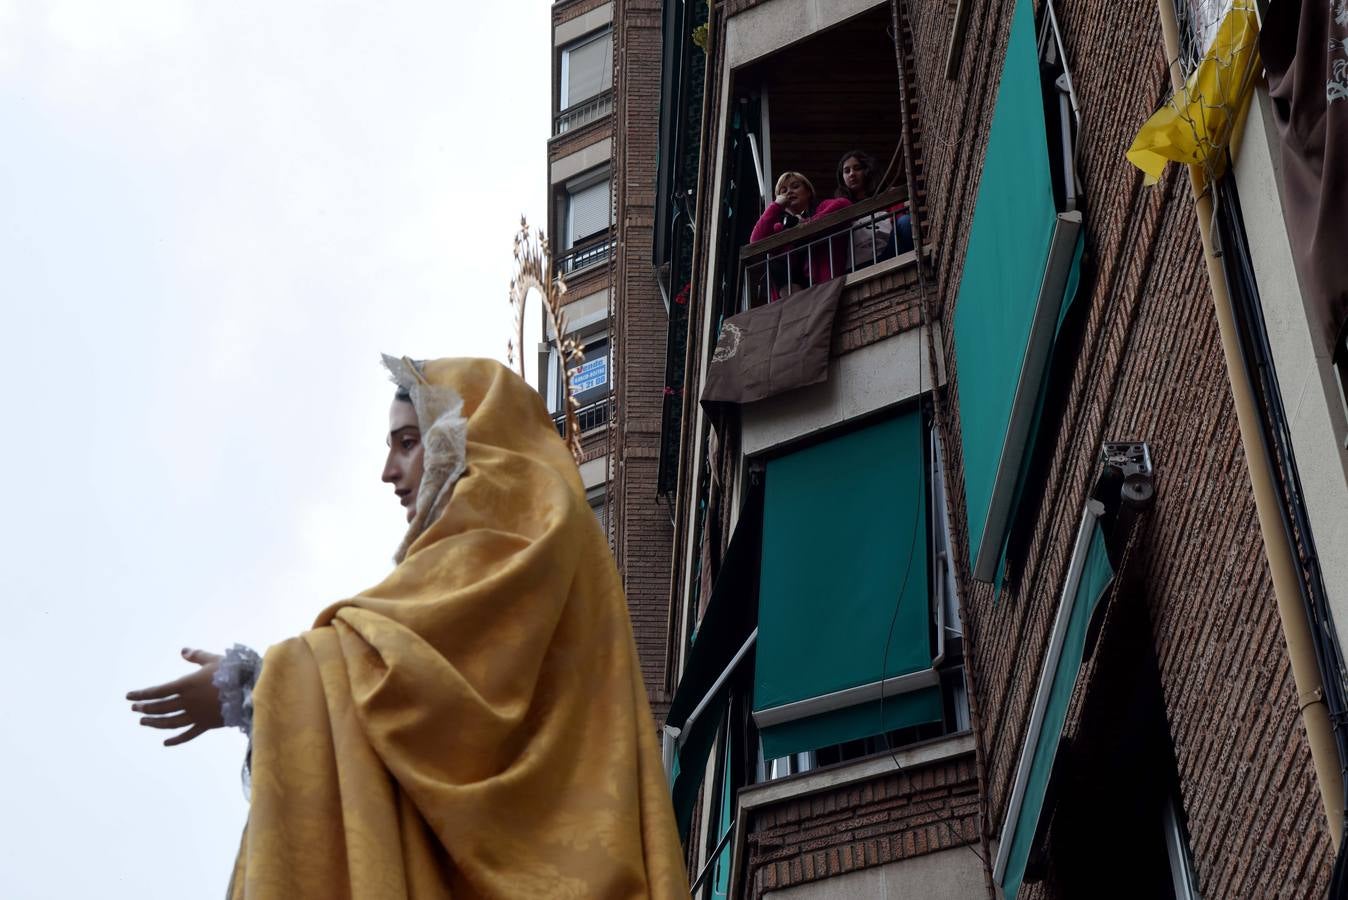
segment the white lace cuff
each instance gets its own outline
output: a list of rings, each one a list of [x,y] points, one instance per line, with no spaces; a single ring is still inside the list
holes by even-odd
[[[262,668],[262,659],[253,649],[240,644],[236,644],[225,653],[212,680],[219,693],[223,722],[226,727],[238,727],[251,738],[253,711],[252,693]]]

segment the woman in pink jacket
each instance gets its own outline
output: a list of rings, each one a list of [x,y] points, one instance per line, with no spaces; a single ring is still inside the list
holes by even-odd
[[[832,198],[816,203],[815,189],[807,177],[798,172],[788,171],[781,175],[775,185],[776,200],[768,205],[751,232],[750,243],[759,241],[790,228],[813,220],[851,204],[847,198]],[[792,246],[784,247],[774,253],[770,261],[771,281],[770,302],[779,299],[781,289],[788,281],[799,286],[820,284],[833,278],[835,267],[840,274],[846,267],[846,245],[844,234],[841,239],[835,239],[826,244],[818,244],[808,253],[803,249],[791,254]],[[836,262],[836,266],[830,262],[830,246]]]

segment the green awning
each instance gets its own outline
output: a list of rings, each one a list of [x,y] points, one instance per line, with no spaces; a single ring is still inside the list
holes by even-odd
[[[926,472],[923,421],[920,411],[914,411],[771,461],[767,464],[753,710],[768,759],[942,719],[942,707],[932,665]],[[911,676],[896,685],[885,681],[900,676]]]
[[[1054,201],[1032,3],[1022,0],[1016,7],[990,130],[954,317],[954,340],[970,551],[975,577],[990,582],[1000,559],[1013,498],[1055,330],[1064,308],[1064,288],[1076,257],[1080,213],[1058,214]]]
[[[762,532],[764,492],[762,486],[751,482],[697,635],[691,647],[666,719],[667,724],[682,731],[676,762],[672,796],[681,835],[688,836],[693,811],[713,745],[736,679],[730,677],[716,692],[711,701],[691,724],[686,721],[710,691],[753,631],[757,612],[756,596]],[[739,665],[747,672],[748,660],[742,660]]]
[[[930,686],[904,693],[887,693],[882,701],[877,699],[823,714],[787,722],[762,730],[765,759],[775,759],[793,753],[835,745],[844,741],[876,735],[918,724],[941,721],[943,717],[943,703],[939,687]]]
[[[1023,496],[1030,465],[1037,452],[1042,422],[1042,415],[1049,387],[1048,380],[1044,378],[1038,392],[1032,422],[1025,445],[1025,451],[1017,474],[1015,494],[1007,515],[1008,525],[1016,520]],[[1080,284],[1081,262],[1084,249],[1084,234],[1078,234],[1067,283],[1054,330],[1055,340],[1076,298]],[[1004,536],[998,556],[998,564],[995,579],[994,604],[1000,595],[1006,559],[1006,548],[1007,540]],[[1050,372],[1056,364],[1059,347],[1055,344],[1053,353],[1045,370]]]
[[[1026,864],[1034,839],[1071,697],[1082,662],[1090,622],[1115,573],[1109,558],[1105,540],[1099,521],[1091,525],[1089,544],[1065,622],[1061,651],[1055,667],[1041,679],[1040,691],[1047,691],[1047,699],[1038,733],[1027,735],[1027,741],[1034,741],[1030,765],[1010,842],[1005,871],[1001,880],[1006,900],[1014,900],[1021,886]]]
[[[727,728],[723,759],[721,764],[722,776],[717,834],[717,844],[724,842],[724,846],[718,855],[712,879],[712,898],[728,898],[733,850],[733,841],[725,841],[725,837],[733,826],[734,818],[735,787],[734,780],[734,731]]]

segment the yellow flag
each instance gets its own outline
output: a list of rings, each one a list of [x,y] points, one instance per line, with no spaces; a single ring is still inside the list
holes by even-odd
[[[1144,184],[1157,183],[1168,161],[1200,166],[1214,174],[1220,174],[1224,166],[1224,151],[1230,142],[1237,123],[1248,106],[1258,65],[1258,22],[1252,0],[1236,0],[1220,24],[1212,44],[1181,90],[1177,91],[1142,127],[1126,155],[1129,161],[1145,173]]]

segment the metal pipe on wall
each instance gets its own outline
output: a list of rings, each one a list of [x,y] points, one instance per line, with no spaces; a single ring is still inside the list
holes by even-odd
[[[1246,457],[1258,520],[1292,669],[1300,714],[1305,730],[1333,846],[1337,852],[1343,838],[1343,775],[1326,704],[1310,624],[1301,600],[1294,551],[1282,526],[1277,489],[1272,479],[1273,467],[1261,436],[1259,409],[1241,351],[1221,259],[1215,254],[1212,235],[1213,201],[1201,167],[1190,165],[1189,172],[1191,187],[1243,449]],[[1180,91],[1186,78],[1179,64],[1180,46],[1179,30],[1173,0],[1157,0],[1173,90]]]

